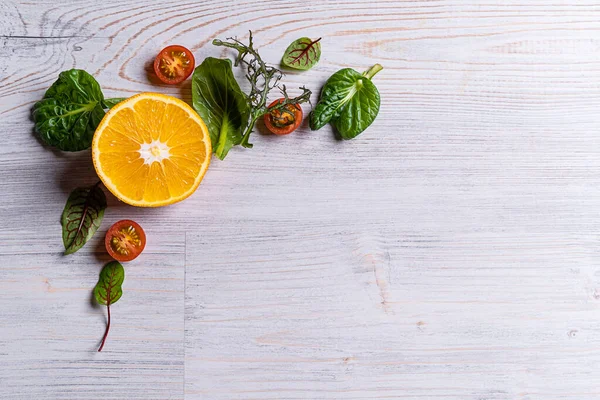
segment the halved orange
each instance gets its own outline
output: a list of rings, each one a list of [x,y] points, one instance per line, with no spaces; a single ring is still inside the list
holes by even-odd
[[[146,207],[155,207],[169,205],[187,198],[197,189],[209,165],[212,152],[209,132],[204,122],[188,104],[174,97],[156,93],[141,93],[119,103],[108,111],[97,128],[92,143],[92,154],[94,166],[98,175],[108,190],[125,203],[135,206]]]

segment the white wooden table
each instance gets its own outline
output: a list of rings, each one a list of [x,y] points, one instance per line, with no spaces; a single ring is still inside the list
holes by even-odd
[[[0,0],[0,399],[391,399],[502,400],[600,399],[600,3],[586,0],[556,1],[413,1],[259,2]],[[143,91],[157,91],[190,100],[189,82],[181,87],[160,86],[149,80],[149,64],[159,49],[174,42],[192,48],[199,62],[206,56],[232,56],[209,42],[214,38],[245,37],[251,28],[264,59],[277,64],[285,47],[298,36],[322,37],[323,55],[318,67],[308,72],[289,73],[284,80],[290,89],[305,84],[316,93],[331,74],[344,66],[363,71],[378,61],[386,68],[373,79],[383,96],[380,115],[372,126],[354,141],[335,141],[330,127],[312,133],[305,124],[299,132],[284,138],[254,133],[252,150],[233,149],[225,161],[214,160],[198,192],[181,204],[159,209],[135,209],[111,197],[101,232],[77,254],[63,257],[59,217],[70,190],[97,181],[88,151],[69,154],[52,151],[35,139],[29,110],[63,69],[82,68],[95,75],[108,97],[125,97]],[[95,305],[90,292],[107,257],[101,239],[110,224],[125,217],[138,221],[148,232],[148,246],[142,257],[126,266],[124,296],[112,309],[113,324],[104,352],[95,352],[105,328],[105,310]]]

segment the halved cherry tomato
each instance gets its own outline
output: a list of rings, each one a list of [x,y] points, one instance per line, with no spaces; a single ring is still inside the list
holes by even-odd
[[[105,245],[109,255],[118,261],[130,261],[136,258],[142,252],[145,247],[146,241],[145,233],[139,224],[131,220],[121,220],[112,225],[109,229],[105,237]]]
[[[285,135],[294,131],[301,124],[303,117],[302,108],[297,104],[293,105],[288,103],[283,110],[274,110],[264,115],[264,123],[271,132],[277,135]],[[284,99],[278,99],[270,104],[269,107],[273,107],[275,105],[284,101]]]
[[[195,60],[192,52],[183,46],[175,45],[171,45],[161,50],[155,59],[154,64],[154,70],[159,79],[163,82],[169,84],[176,84],[181,82],[188,78],[194,70]]]

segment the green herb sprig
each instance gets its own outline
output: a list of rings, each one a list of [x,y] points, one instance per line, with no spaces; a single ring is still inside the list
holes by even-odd
[[[217,39],[213,40],[213,45],[231,48],[238,52],[234,62],[235,66],[242,64],[246,67],[247,71],[245,76],[251,87],[250,92],[247,96],[250,112],[248,122],[243,132],[242,146],[248,148],[252,147],[249,138],[254,128],[256,121],[263,116],[271,111],[278,110],[282,112],[289,112],[287,106],[305,103],[310,101],[311,91],[304,86],[300,87],[302,94],[296,97],[290,98],[287,93],[285,85],[278,84],[283,76],[282,71],[265,63],[254,46],[252,33],[250,30],[248,46],[236,38],[229,38],[225,41]],[[284,101],[271,107],[267,107],[268,94],[273,88],[278,88],[284,96]]]

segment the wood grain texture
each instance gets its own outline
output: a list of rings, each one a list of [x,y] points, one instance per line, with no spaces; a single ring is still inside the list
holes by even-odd
[[[593,1],[402,1],[260,2],[0,1],[0,127],[2,147],[0,167],[0,399],[312,399],[577,400],[600,399],[600,271],[599,267],[600,197],[600,4]],[[315,133],[306,127],[284,139],[255,132],[252,150],[233,149],[225,161],[214,160],[198,192],[181,204],[155,210],[127,208],[111,196],[101,235],[117,219],[132,218],[144,225],[150,242],[144,256],[127,266],[123,297],[114,307],[114,324],[103,354],[94,352],[104,330],[104,312],[90,305],[91,292],[105,258],[99,237],[73,256],[61,257],[60,214],[71,189],[96,182],[89,152],[62,154],[46,148],[33,136],[30,109],[62,70],[77,66],[95,75],[109,98],[154,90],[190,100],[189,83],[179,87],[157,85],[148,69],[157,49],[176,42],[192,48],[197,58],[232,55],[210,44],[212,38],[245,37],[251,28],[264,58],[276,64],[289,43],[300,36],[323,37],[321,63],[309,72],[289,71],[284,80],[289,89],[305,84],[316,92],[331,74],[344,66],[364,70],[378,61],[386,68],[374,78],[382,96],[381,114],[366,132],[351,142],[336,141],[329,126]]]

